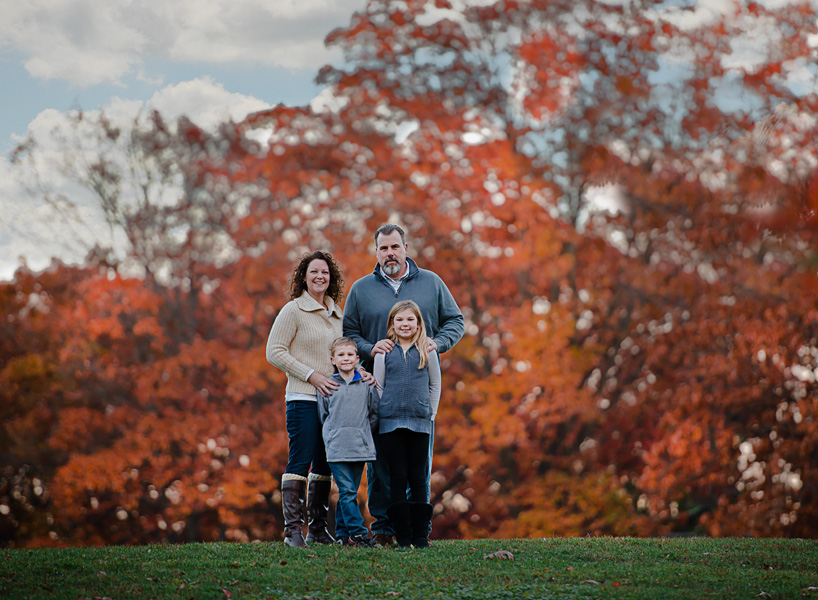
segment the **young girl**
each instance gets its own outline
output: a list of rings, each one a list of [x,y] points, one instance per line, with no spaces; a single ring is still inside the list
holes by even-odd
[[[432,513],[432,506],[426,502],[426,475],[431,428],[440,398],[440,365],[436,351],[428,352],[426,331],[418,305],[412,301],[400,301],[393,306],[388,316],[387,337],[396,344],[389,353],[376,354],[373,371],[381,397],[379,402],[380,440],[390,474],[390,506],[387,513],[394,526],[397,543],[402,547],[413,545],[417,548],[429,547],[428,534]],[[407,485],[410,493],[407,499]]]

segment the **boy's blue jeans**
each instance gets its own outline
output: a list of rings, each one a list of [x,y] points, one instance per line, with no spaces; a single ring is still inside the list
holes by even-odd
[[[380,436],[375,434],[374,438],[378,460],[367,463],[368,495],[368,505],[369,513],[375,520],[371,525],[372,535],[380,534],[394,535],[394,530],[386,512],[391,503],[389,484],[390,480],[389,468],[379,440]],[[435,424],[433,420],[429,439],[429,444],[426,479],[426,502],[430,501],[430,483],[434,442],[434,434]]]
[[[329,465],[339,491],[339,497],[336,506],[336,521],[335,536],[340,539],[362,535],[368,533],[368,531],[358,505],[357,495],[364,467],[366,463],[362,462],[330,462]]]

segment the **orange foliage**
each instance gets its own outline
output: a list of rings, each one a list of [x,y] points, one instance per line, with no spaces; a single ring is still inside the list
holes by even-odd
[[[498,537],[605,534],[817,535],[818,309],[816,200],[814,95],[796,96],[778,75],[809,48],[805,36],[815,35],[815,14],[783,8],[774,14],[798,39],[776,47],[768,63],[743,79],[747,87],[766,90],[758,104],[734,112],[720,109],[717,82],[735,75],[724,60],[738,31],[728,19],[685,30],[647,17],[653,4],[510,2],[464,9],[462,17],[430,22],[430,3],[372,0],[364,13],[326,39],[349,54],[345,69],[325,67],[318,76],[340,100],[337,113],[277,107],[210,135],[183,121],[174,135],[157,114],[140,139],[143,149],[196,191],[171,208],[134,214],[128,224],[132,260],[145,267],[145,279],[126,279],[98,257],[79,269],[58,264],[38,275],[23,268],[0,288],[0,407],[3,428],[0,533],[8,544],[89,544],[197,540],[277,539],[281,534],[279,476],[286,462],[283,392],[286,378],[264,361],[264,345],[293,261],[308,248],[330,249],[343,266],[347,285],[373,268],[372,231],[388,220],[405,225],[412,257],[441,276],[464,311],[467,335],[443,358],[444,392],[438,419],[432,485],[436,537]],[[692,58],[679,83],[655,83],[672,48]],[[615,183],[610,212],[592,206],[588,191]],[[167,233],[179,222],[195,225],[181,246]],[[272,134],[268,147],[249,141],[258,128]],[[218,256],[219,244],[230,244],[232,260]]]

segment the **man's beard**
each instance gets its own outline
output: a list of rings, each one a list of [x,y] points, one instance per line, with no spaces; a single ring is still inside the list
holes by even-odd
[[[396,261],[395,262],[384,264],[383,270],[386,274],[391,276],[399,273],[401,269],[401,265]]]

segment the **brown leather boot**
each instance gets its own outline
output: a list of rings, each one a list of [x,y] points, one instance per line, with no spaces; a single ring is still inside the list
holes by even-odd
[[[285,536],[284,541],[285,545],[296,547],[307,547],[303,535],[302,527],[304,523],[304,503],[306,488],[306,479],[287,479],[282,481],[281,488],[283,513],[285,523],[284,532]]]
[[[327,522],[329,506],[329,498],[331,486],[331,476],[317,476],[311,474],[308,482],[307,497],[308,532],[306,543],[333,544],[335,540],[329,533],[327,529]]]

